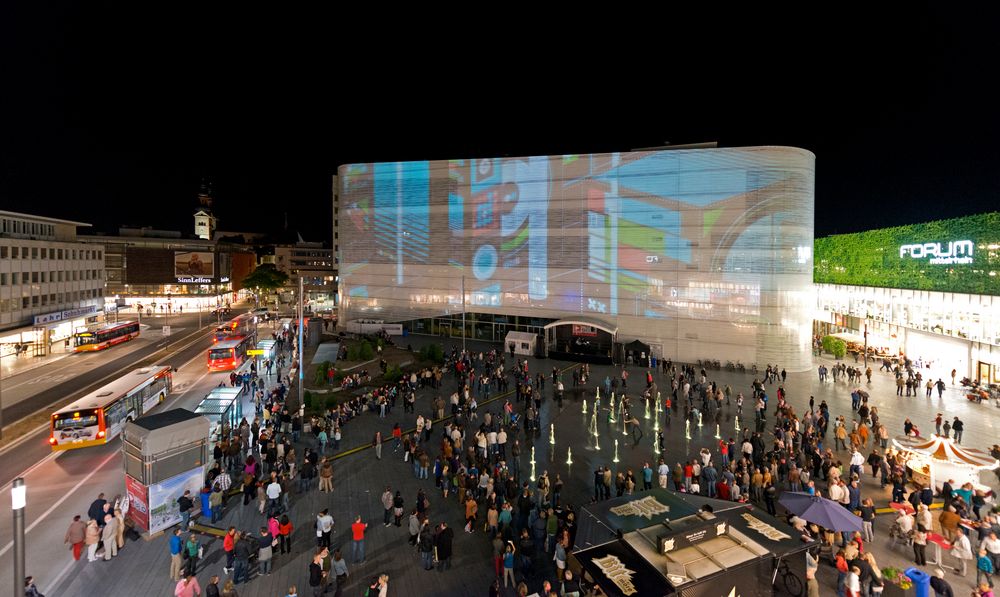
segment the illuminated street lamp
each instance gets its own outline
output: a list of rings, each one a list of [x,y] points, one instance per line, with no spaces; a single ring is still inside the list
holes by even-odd
[[[24,593],[25,575],[25,517],[24,512],[26,504],[26,487],[23,477],[18,477],[12,482],[11,494],[13,514],[13,527],[14,575],[15,595],[20,595]]]

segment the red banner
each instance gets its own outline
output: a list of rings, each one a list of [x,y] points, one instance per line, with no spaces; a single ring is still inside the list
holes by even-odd
[[[128,475],[125,475],[125,481],[127,494],[129,498],[130,505],[127,516],[138,527],[147,532],[149,528],[149,516],[147,496],[147,488],[142,484]]]

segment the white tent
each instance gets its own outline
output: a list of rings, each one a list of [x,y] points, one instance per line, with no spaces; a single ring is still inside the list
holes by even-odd
[[[537,335],[526,332],[511,331],[506,334],[505,341],[505,348],[509,353],[511,344],[515,345],[513,353],[521,355],[531,356],[535,354],[537,339]]]
[[[1000,466],[1000,462],[988,453],[978,449],[965,447],[955,443],[952,439],[932,434],[928,437],[900,437],[893,440],[893,445],[912,454],[906,465],[914,472],[915,478],[926,475],[928,486],[936,489],[949,479],[955,480],[958,486],[970,481],[977,486],[981,485],[978,471],[995,469]]]

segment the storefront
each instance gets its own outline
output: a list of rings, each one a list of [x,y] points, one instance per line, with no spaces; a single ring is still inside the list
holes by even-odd
[[[805,585],[805,550],[813,544],[785,523],[748,505],[655,489],[635,496],[626,496],[583,507],[577,539],[578,550],[571,553],[569,565],[589,584],[599,586],[604,594],[621,597],[675,595],[689,597],[740,595],[744,597],[773,595],[775,585],[792,594],[800,594]]]
[[[86,331],[104,322],[104,315],[94,304],[85,307],[49,313],[35,316],[32,327],[27,327],[5,331],[0,338],[0,350],[3,356],[44,356],[55,351],[72,350],[72,338],[74,333]]]
[[[868,343],[904,355],[927,370],[924,376],[950,380],[951,369],[956,370],[957,378],[968,377],[988,383],[1000,383],[1000,212],[941,221],[817,239],[815,243],[815,275],[817,303],[814,332],[819,335],[842,332],[868,335]]]

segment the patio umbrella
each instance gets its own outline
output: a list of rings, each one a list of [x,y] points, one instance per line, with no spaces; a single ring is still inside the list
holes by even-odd
[[[860,531],[862,527],[862,521],[860,517],[854,514],[835,501],[803,492],[785,492],[780,496],[779,501],[786,509],[810,523],[814,523],[832,531]]]

